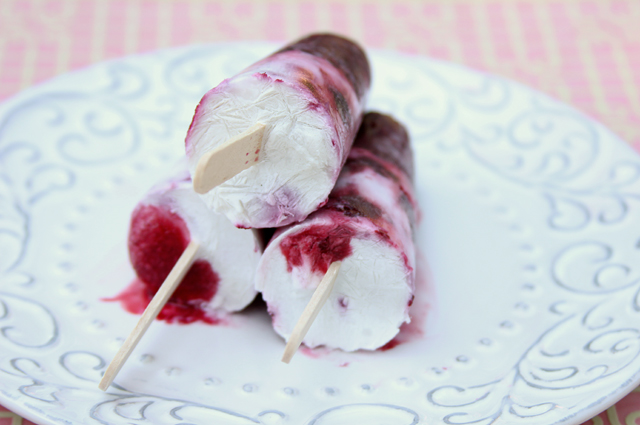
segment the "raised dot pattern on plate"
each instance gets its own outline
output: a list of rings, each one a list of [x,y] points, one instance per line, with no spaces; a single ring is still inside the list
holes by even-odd
[[[370,54],[376,75],[370,106],[393,114],[409,126],[419,154],[433,144],[437,154],[420,162],[482,198],[515,241],[523,280],[509,282],[519,298],[491,329],[466,341],[469,351],[456,350],[443,365],[409,360],[404,370],[376,366],[358,376],[355,363],[348,368],[336,368],[335,382],[304,384],[292,378],[280,379],[286,371],[261,381],[263,371],[239,378],[228,370],[246,371],[254,362],[231,366],[210,353],[202,384],[213,374],[221,381],[216,387],[216,404],[204,399],[202,385],[193,385],[193,368],[177,360],[143,365],[147,369],[165,363],[185,372],[157,380],[172,382],[162,395],[151,395],[158,387],[130,382],[133,388],[113,387],[107,396],[96,389],[95,372],[104,368],[117,338],[127,333],[119,318],[100,313],[101,301],[82,297],[84,286],[78,292],[58,291],[69,283],[85,284],[64,273],[57,275],[32,269],[35,246],[72,247],[69,253],[43,258],[52,267],[67,263],[77,267],[89,254],[72,241],[82,237],[77,217],[60,216],[46,208],[58,200],[68,208],[88,207],[81,221],[115,198],[99,179],[125,189],[178,158],[193,109],[203,91],[275,47],[242,44],[187,48],[107,63],[46,84],[0,107],[0,245],[8,255],[0,258],[0,278],[7,282],[34,282],[30,289],[17,284],[1,289],[0,300],[0,328],[13,330],[0,334],[1,370],[8,372],[0,382],[0,400],[20,404],[44,424],[57,417],[71,422],[90,418],[109,423],[168,422],[183,414],[223,422],[335,423],[354,418],[402,424],[462,422],[471,418],[496,423],[511,423],[533,413],[539,425],[584,420],[631,388],[640,370],[638,334],[638,263],[633,261],[639,237],[628,230],[639,228],[637,205],[640,163],[616,137],[573,110],[518,85],[452,65],[420,58],[377,52]],[[516,306],[520,302],[554,317],[554,325],[535,335],[542,343],[531,347],[506,375],[486,383],[474,381],[476,353],[499,354],[509,336],[500,334],[500,324],[507,320],[523,328],[527,324]],[[72,332],[95,320],[106,324],[85,349],[94,353],[73,358],[83,374],[61,370],[59,361],[76,348],[66,344],[79,339]],[[535,218],[541,225],[513,219],[523,212],[494,186],[536,197],[543,205]],[[390,392],[402,377],[410,377],[415,384],[396,396]],[[448,159],[467,158],[469,168],[449,173]],[[281,408],[252,411],[246,404],[247,397]],[[453,390],[446,380],[459,369],[467,377]],[[62,238],[52,242],[38,239],[46,226]],[[56,393],[55,404],[43,392],[31,392],[34,382]],[[295,388],[296,403],[281,403],[285,388]],[[541,403],[534,408],[516,403],[530,395]],[[565,375],[552,372],[558,363],[577,372]],[[349,386],[339,381],[340,375],[357,375]],[[382,397],[386,403],[370,402],[364,395],[374,388],[371,398]],[[255,382],[259,390],[248,394],[242,387]],[[626,343],[610,345],[609,334]],[[600,355],[598,362],[590,360],[596,346]],[[53,288],[64,295],[65,300],[51,296]],[[602,377],[592,377],[593,370],[607,370]],[[317,399],[322,399],[327,408],[315,409]],[[517,248],[529,244],[537,248],[530,252]],[[265,337],[265,346],[282,348]],[[264,361],[263,353],[256,353],[256,364]],[[46,215],[56,216],[56,223],[47,223]],[[477,186],[476,173],[487,175]]]

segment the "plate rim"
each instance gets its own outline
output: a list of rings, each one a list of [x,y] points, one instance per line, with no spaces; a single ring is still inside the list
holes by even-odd
[[[241,41],[228,41],[208,43],[199,43],[180,46],[174,46],[112,58],[70,70],[43,81],[37,83],[1,100],[0,105],[0,114],[4,115],[4,112],[10,110],[13,104],[28,100],[31,96],[38,95],[41,90],[47,90],[46,86],[53,84],[74,74],[125,60],[131,60],[139,57],[154,56],[161,54],[173,54],[177,52],[216,47],[245,46],[257,47],[257,45],[275,49],[282,45],[277,42],[262,40],[245,40]],[[440,63],[485,76],[495,77],[528,91],[545,97],[570,108],[571,111],[583,117],[598,128],[616,139],[631,152],[638,154],[624,139],[603,124],[597,119],[589,115],[575,106],[521,82],[499,75],[480,70],[458,63],[429,57],[421,54],[404,52],[388,49],[366,48],[367,52],[373,52],[381,56],[426,59],[432,62]],[[577,424],[589,420],[618,402],[640,385],[640,369],[634,375],[618,386],[602,400],[563,418],[559,422]],[[24,395],[14,398],[0,391],[0,402],[4,407],[28,420],[39,423],[55,424],[51,422],[46,413],[37,409],[29,409],[25,404],[20,402]]]

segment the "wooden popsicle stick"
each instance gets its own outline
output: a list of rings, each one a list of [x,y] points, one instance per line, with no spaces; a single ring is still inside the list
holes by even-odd
[[[198,162],[193,178],[193,186],[196,193],[203,194],[230,179],[242,171],[249,168],[257,163],[260,158],[259,154],[262,149],[262,144],[265,128],[265,124],[257,123],[249,129],[230,139],[226,142],[203,155]]]
[[[98,386],[101,390],[106,391],[150,325],[157,316],[173,293],[189,269],[195,258],[199,245],[197,242],[191,241],[186,248],[159,289],[154,296],[142,315],[135,327],[114,357],[105,372]]]
[[[289,364],[291,359],[298,349],[310,327],[324,304],[327,300],[332,290],[342,263],[338,261],[332,263],[328,268],[327,272],[314,292],[309,302],[305,308],[294,328],[289,338],[282,357],[282,362]]]

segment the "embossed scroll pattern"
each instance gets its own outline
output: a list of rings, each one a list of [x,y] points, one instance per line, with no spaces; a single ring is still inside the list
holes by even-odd
[[[544,232],[564,237],[555,256],[546,262],[547,288],[554,288],[564,294],[547,307],[555,323],[536,337],[504,375],[490,381],[438,386],[416,377],[416,384],[402,403],[364,403],[333,390],[331,406],[314,413],[274,408],[256,412],[131,391],[115,385],[106,396],[94,388],[106,365],[105,356],[90,347],[65,347],[68,321],[47,303],[27,291],[38,275],[22,266],[31,248],[35,221],[43,219],[42,204],[75,192],[101,167],[116,167],[146,148],[146,143],[172,143],[180,137],[186,117],[203,91],[216,84],[208,74],[228,75],[272,48],[244,48],[232,44],[182,49],[117,61],[77,73],[77,81],[66,79],[21,96],[0,111],[0,253],[0,348],[0,389],[14,397],[23,397],[45,421],[74,421],[63,414],[69,403],[82,420],[98,423],[196,423],[281,424],[305,422],[309,425],[381,421],[406,425],[431,422],[488,424],[511,423],[551,424],[581,414],[601,402],[592,398],[596,387],[602,400],[614,393],[639,364],[640,332],[637,325],[640,312],[640,272],[637,259],[639,234],[617,239],[620,232],[639,222],[634,213],[640,196],[640,163],[630,157],[623,159],[609,155],[623,144],[587,118],[515,84],[439,62],[382,53],[371,54],[378,73],[371,106],[399,115],[409,126],[418,148],[436,143],[443,152],[464,152],[470,166],[487,171],[543,203]],[[559,406],[555,399],[575,395],[592,400],[592,405]],[[612,240],[602,232],[585,239],[589,230],[609,228]],[[287,386],[282,394],[297,394]]]

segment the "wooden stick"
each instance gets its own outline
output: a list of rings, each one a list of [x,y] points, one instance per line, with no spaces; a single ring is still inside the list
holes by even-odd
[[[242,171],[251,167],[259,161],[265,127],[265,124],[257,123],[246,131],[230,139],[225,143],[204,154],[200,159],[193,177],[193,186],[195,191],[200,194],[204,194],[219,185],[230,179]]]
[[[310,327],[324,304],[327,300],[332,290],[342,263],[338,261],[331,264],[322,280],[316,289],[293,330],[286,345],[281,361],[288,364],[295,353],[298,349]]]
[[[157,316],[177,287],[195,259],[195,256],[199,247],[198,243],[191,241],[186,248],[161,286],[152,299],[135,327],[121,347],[109,365],[98,386],[101,390],[105,391],[109,387],[124,364],[150,325]]]

